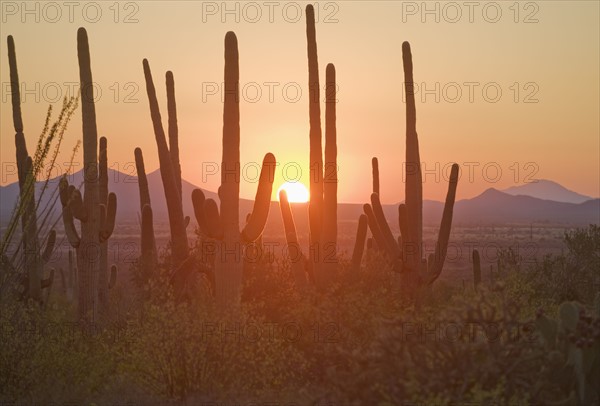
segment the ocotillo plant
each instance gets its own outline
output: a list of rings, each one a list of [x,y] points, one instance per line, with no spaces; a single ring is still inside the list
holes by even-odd
[[[422,255],[422,180],[416,123],[416,111],[414,91],[412,57],[409,43],[405,42],[402,47],[405,81],[404,85],[407,96],[406,109],[406,161],[405,204],[399,205],[399,227],[401,231],[401,238],[395,239],[385,218],[378,194],[374,192],[371,196],[371,205],[365,203],[364,210],[368,217],[369,226],[372,232],[377,245],[384,248],[389,258],[393,261],[395,270],[402,273],[408,291],[414,292],[414,288],[421,286],[429,286],[440,276],[445,260],[450,232],[459,171],[457,163],[452,165],[448,189],[437,242],[434,255],[430,255],[427,261]],[[378,176],[375,159],[373,161],[373,174]],[[374,185],[379,182],[374,180]]]
[[[221,185],[219,189],[220,212],[215,201],[211,199],[206,199],[201,189],[195,189],[192,194],[192,200],[197,221],[201,231],[209,238],[216,240],[216,250],[214,270],[216,299],[221,307],[235,306],[240,303],[243,267],[243,244],[256,241],[262,234],[268,216],[275,168],[275,158],[271,153],[267,153],[264,158],[252,214],[244,228],[240,233],[239,214],[240,161],[239,60],[237,38],[233,32],[228,32],[225,37],[225,59],[224,82],[225,89],[223,123],[223,144],[221,174]]]
[[[7,40],[13,120],[15,134],[16,156],[20,197],[17,216],[21,218],[24,265],[26,273],[22,278],[23,289],[22,298],[28,297],[39,302],[42,301],[42,288],[51,284],[51,280],[42,280],[44,263],[48,262],[53,252],[56,240],[56,234],[54,230],[50,230],[44,250],[40,250],[36,201],[35,192],[36,170],[35,166],[41,166],[39,161],[43,160],[44,153],[36,149],[35,164],[28,152],[24,134],[24,128],[21,114],[20,97],[20,88],[14,40],[12,36],[8,36]],[[71,111],[66,111],[69,116]]]
[[[168,105],[168,128],[170,148],[167,144],[154,84],[148,60],[144,59],[143,66],[152,122],[157,145],[161,175],[168,211],[171,237],[172,259],[173,268],[177,268],[185,261],[189,254],[189,249],[186,231],[186,222],[183,212],[181,197],[181,176],[179,162],[177,120],[176,115],[173,74],[167,71],[166,78]]]

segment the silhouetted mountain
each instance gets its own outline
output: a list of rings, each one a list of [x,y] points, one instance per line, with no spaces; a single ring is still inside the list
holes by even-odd
[[[592,197],[583,195],[570,190],[559,184],[553,181],[542,179],[534,182],[512,187],[502,190],[502,192],[512,195],[524,195],[546,200],[550,200],[558,202],[573,203],[578,204],[593,199]]]
[[[139,211],[139,190],[136,176],[109,169],[108,171],[109,191],[117,194],[117,221],[135,220]],[[153,211],[156,219],[167,219],[167,208],[159,169],[147,175]],[[18,183],[14,183],[0,188],[0,198],[1,202],[0,217],[4,220],[9,217],[17,200],[19,193]],[[182,189],[184,213],[193,217],[193,209],[191,201],[191,191],[197,187],[182,179]],[[40,207],[44,207],[49,200],[58,196],[52,193],[57,188],[60,177],[50,180],[47,190],[44,195]],[[83,171],[81,170],[68,177],[69,183],[78,187],[83,185]],[[36,182],[36,196],[40,195],[44,182]],[[216,192],[204,191],[207,197],[217,199]],[[59,213],[61,203],[57,202],[55,208]]]
[[[538,222],[586,225],[592,223],[600,223],[600,199],[592,199],[579,204],[551,201],[523,195],[513,195],[491,188],[474,198],[457,201],[454,210],[454,224],[525,223]],[[117,194],[118,199],[117,222],[135,221],[139,212],[139,197],[137,177],[109,169],[109,190]],[[167,209],[159,169],[147,175],[156,222],[167,222]],[[1,204],[0,215],[3,221],[8,220],[18,196],[18,183],[13,184],[0,188],[0,200]],[[424,222],[428,225],[439,225],[444,204],[438,201],[424,200]],[[338,221],[343,222],[355,222],[362,211],[362,204],[340,204],[338,210]],[[191,192],[196,186],[184,180],[182,181],[184,214],[194,218],[191,200]],[[277,234],[282,226],[277,202],[273,202],[266,230]],[[302,232],[308,222],[306,204],[294,204],[293,208],[299,232]],[[384,205],[384,210],[389,221],[393,228],[397,228],[397,205]],[[253,200],[240,199],[240,218],[243,225],[247,213],[252,212]],[[58,196],[52,192],[57,188],[59,177],[50,181],[42,206],[53,196]],[[69,182],[79,186],[83,181],[83,175],[81,171],[69,177]],[[217,193],[205,191],[206,196],[218,200]],[[38,196],[42,186],[42,182],[37,182],[36,189]],[[55,203],[56,216],[60,209],[60,203]]]
[[[578,204],[559,202],[521,195],[515,196],[490,188],[477,197],[457,202],[454,211],[456,223],[481,223],[498,222],[513,223],[542,222],[579,224],[600,223],[600,199],[590,200],[584,203]]]

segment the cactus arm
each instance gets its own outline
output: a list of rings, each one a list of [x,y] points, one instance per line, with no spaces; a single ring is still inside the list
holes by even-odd
[[[194,212],[195,217],[201,232],[210,237],[211,237],[209,229],[207,223],[204,204],[205,204],[205,196],[201,189],[194,189],[191,195]]]
[[[138,182],[140,199],[140,212],[143,208],[146,204],[151,204],[148,183],[146,175],[144,162],[142,150],[138,146],[134,151],[136,170]]]
[[[20,102],[20,86],[17,65],[15,46],[13,37],[9,35],[7,38],[8,53],[10,76],[11,97],[13,117],[13,123],[15,131],[16,161],[17,159],[18,178],[21,191],[25,185],[26,171],[25,167],[28,154],[25,139],[23,132],[23,126]]]
[[[7,38],[7,43],[9,62],[10,78],[11,96],[13,115],[13,122],[16,133],[23,133],[23,126],[20,103],[20,91],[16,57],[15,46],[13,37],[10,34]]]
[[[480,256],[478,250],[474,249],[472,253],[473,267],[473,272],[474,288],[477,289],[481,282],[481,269]]]
[[[404,242],[409,240],[408,232],[408,222],[406,206],[405,204],[399,204],[398,209],[398,213],[399,227],[402,241]],[[402,249],[402,246],[399,247]]]
[[[369,229],[370,229],[378,248],[382,249],[386,249],[386,252],[389,256],[389,251],[387,248],[387,244],[384,236],[378,224],[376,217],[372,208],[370,204],[364,204],[363,207],[364,212],[367,216]]]
[[[101,203],[105,203],[108,198],[108,172],[107,149],[107,141],[106,137],[101,137],[99,140],[99,179],[98,177],[99,185],[99,198]]]
[[[70,195],[74,189],[68,183],[64,175],[59,182],[59,196],[62,207],[62,216],[65,233],[70,244],[74,248],[78,248],[80,244],[81,240],[74,223],[74,218],[70,203]]]
[[[223,119],[222,159],[220,197],[220,215],[225,239],[232,241],[239,236],[239,194],[240,172],[240,130],[239,121],[240,117],[239,106],[239,59],[237,38],[233,32],[227,32],[225,39],[225,62],[224,85],[225,89]]]
[[[143,64],[147,93],[149,101],[151,115],[158,151],[160,168],[168,211],[171,235],[171,239],[173,254],[173,263],[175,267],[179,266],[188,256],[189,250],[183,215],[182,205],[175,179],[174,171],[169,150],[167,144],[155,90],[148,61],[144,59]]]
[[[217,204],[213,199],[206,199],[204,203],[204,207],[205,215],[207,221],[206,225],[207,225],[208,236],[215,239],[220,240],[224,238],[224,233],[222,223]]]
[[[285,231],[288,253],[291,263],[291,268],[296,287],[301,290],[305,289],[308,283],[306,273],[304,269],[304,256],[298,242],[297,234],[293,216],[286,192],[282,189],[279,193],[279,204]]]
[[[337,102],[336,97],[336,72],[333,64],[328,64],[326,70],[326,93],[325,124],[325,161],[324,168],[323,189],[321,243],[320,247],[322,256],[323,266],[321,270],[319,280],[326,285],[332,282],[337,263],[337,191],[338,187],[337,164],[337,150],[336,109]]]
[[[81,242],[81,238],[74,224],[74,218],[72,215],[70,208],[67,206],[63,207],[62,214],[64,227],[65,229],[65,233],[70,244],[74,248],[78,248]]]
[[[48,278],[44,279],[41,280],[41,288],[50,288],[52,285],[54,278],[55,271],[54,268],[51,268],[50,270],[50,274]]]
[[[404,74],[404,84],[407,97],[406,102],[406,169],[405,198],[408,215],[408,238],[403,238],[407,243],[416,248],[416,251],[411,266],[412,269],[419,269],[421,258],[422,232],[422,179],[419,150],[418,138],[416,128],[416,112],[412,58],[410,46],[408,42],[402,43],[402,50]]]
[[[373,192],[371,193],[375,193],[380,196],[380,190],[379,171],[378,160],[375,156],[372,159],[372,164]]]
[[[393,235],[385,217],[381,203],[378,195],[374,193],[371,196],[371,206],[374,213],[375,218],[385,241],[385,245],[388,251],[388,255],[392,258],[397,258],[399,254],[399,250],[397,242]]]
[[[153,224],[153,214],[151,205],[147,204],[142,208],[141,243],[141,255],[146,264],[152,262],[152,265],[158,261],[155,243],[155,238]]]
[[[179,194],[179,200],[182,201],[182,191],[181,168],[179,155],[178,136],[178,128],[174,81],[173,73],[171,71],[167,71],[166,76],[167,100],[168,121],[169,151],[173,169],[175,180]]]
[[[100,239],[101,242],[104,242],[109,239],[114,230],[116,217],[117,201],[116,194],[111,192],[108,197],[107,205],[103,205],[105,210],[103,222],[101,222]]]
[[[53,229],[51,229],[48,236],[44,250],[42,254],[42,260],[47,263],[50,260],[55,247],[56,239],[56,231]]]
[[[429,284],[433,283],[438,278],[441,273],[446,256],[452,222],[453,213],[453,209],[455,201],[459,170],[458,164],[453,164],[451,171],[448,189],[438,236],[435,252],[435,261],[430,278]]]
[[[359,218],[357,230],[355,243],[352,256],[352,273],[357,274],[360,269],[361,264],[364,250],[368,224],[368,219],[365,214],[361,214]]]
[[[274,179],[276,162],[274,155],[267,152],[263,160],[258,187],[252,212],[247,219],[247,223],[242,232],[242,240],[247,243],[256,241],[261,235],[263,231],[268,217],[271,199],[272,189]]]
[[[87,213],[81,193],[78,189],[73,189],[72,194],[71,192],[70,200],[69,204],[71,208],[73,216],[77,219],[84,223],[87,221],[88,217]]]
[[[117,266],[113,264],[111,267],[110,272],[110,278],[108,286],[109,289],[111,289],[116,285],[117,275]]]
[[[322,146],[322,139],[320,115],[320,92],[315,22],[315,15],[313,5],[306,5],[306,22],[308,65],[309,105],[310,131],[309,129],[310,149],[310,197],[309,210],[310,236],[311,244],[319,243],[321,239],[323,192],[323,169]]]

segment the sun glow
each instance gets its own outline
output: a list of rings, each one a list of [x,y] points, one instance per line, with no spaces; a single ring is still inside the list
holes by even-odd
[[[289,203],[306,203],[309,199],[309,192],[305,185],[299,182],[285,182],[278,190],[277,194],[279,197],[279,193],[282,189],[286,192],[288,199]]]

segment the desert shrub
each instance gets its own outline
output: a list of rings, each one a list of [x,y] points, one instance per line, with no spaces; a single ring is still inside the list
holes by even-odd
[[[94,326],[83,327],[75,323],[69,322],[70,318],[65,307],[60,306],[43,309],[35,303],[9,303],[3,302],[0,314],[0,340],[1,344],[0,359],[0,401],[5,402],[14,402],[22,404],[56,404],[70,402],[75,404],[88,401],[104,391],[111,382],[117,363],[113,346],[115,342],[114,331],[105,330],[99,333]]]
[[[270,325],[263,320],[249,315],[247,311],[233,314],[224,314],[211,307],[196,306],[169,300],[160,305],[153,303],[147,304],[131,326],[130,335],[133,339],[123,349],[123,361],[121,373],[131,376],[133,381],[149,393],[164,399],[216,401],[232,401],[236,399],[260,399],[285,390],[301,377],[304,362],[289,344],[289,339],[275,326]]]

